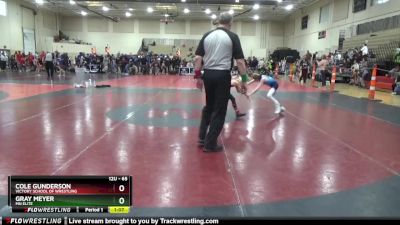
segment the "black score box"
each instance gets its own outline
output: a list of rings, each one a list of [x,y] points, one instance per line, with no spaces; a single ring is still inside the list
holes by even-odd
[[[33,177],[29,176],[9,176],[9,184],[8,205],[12,207],[74,207],[111,206],[128,206],[132,205],[132,176],[37,176]]]

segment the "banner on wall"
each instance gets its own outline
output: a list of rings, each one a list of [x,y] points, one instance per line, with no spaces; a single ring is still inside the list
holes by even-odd
[[[318,39],[321,39],[326,38],[326,31],[320,31],[318,34]]]
[[[194,68],[190,67],[180,67],[179,70],[179,75],[194,75]]]
[[[30,29],[23,28],[23,37],[24,53],[26,54],[30,53],[28,52],[34,53],[36,52],[35,35],[35,34],[34,30]]]

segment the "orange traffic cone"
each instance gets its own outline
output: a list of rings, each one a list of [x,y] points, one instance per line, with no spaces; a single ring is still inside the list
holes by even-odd
[[[278,63],[276,63],[275,72],[275,76],[274,74],[276,80],[277,78],[278,80],[278,73],[279,67]]]
[[[335,89],[336,76],[337,68],[336,70],[336,65],[334,65],[332,75],[330,87],[330,91],[333,92]]]
[[[377,66],[375,65],[373,70],[371,79],[369,92],[368,99],[370,100],[374,100],[375,96],[376,84],[377,68]]]
[[[289,78],[290,82],[293,82],[293,75],[294,77],[293,72],[293,67],[294,67],[292,63],[290,66],[290,73]]]
[[[317,87],[315,86],[316,74],[316,66],[317,65],[313,64],[312,74],[312,78],[311,87]]]

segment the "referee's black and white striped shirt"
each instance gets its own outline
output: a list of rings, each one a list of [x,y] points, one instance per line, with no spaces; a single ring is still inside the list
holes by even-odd
[[[238,35],[232,32],[227,29],[222,27],[219,27],[209,32],[204,35],[199,44],[195,54],[203,57],[203,69],[214,70],[228,70],[230,71],[233,66],[233,59],[243,59],[244,57],[240,41]]]

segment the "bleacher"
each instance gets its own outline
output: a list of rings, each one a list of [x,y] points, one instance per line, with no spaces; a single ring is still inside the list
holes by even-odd
[[[155,54],[168,54],[172,53],[174,56],[179,49],[182,59],[186,59],[187,60],[191,59],[198,44],[199,40],[183,39],[151,39],[145,38],[147,39],[143,39],[143,44],[147,47],[148,51],[152,52]]]
[[[394,29],[390,30],[368,34],[355,36],[349,39],[345,40],[343,47],[343,51],[347,51],[348,49],[361,48],[367,39],[368,43],[368,47],[370,51],[375,55],[371,58],[368,61],[369,66],[378,65],[379,68],[384,69],[378,71],[377,84],[376,88],[382,90],[386,90],[390,91],[394,79],[388,76],[383,76],[387,74],[386,70],[389,70],[395,66],[393,61],[396,49],[400,47],[400,29]],[[366,82],[366,85],[369,86],[369,82]]]
[[[380,46],[388,43],[394,41],[400,41],[400,29],[394,29],[390,30],[362,35],[358,35],[344,41],[343,48],[344,50],[351,49],[356,47],[361,48],[365,42],[366,41],[368,41],[368,45],[369,49],[376,49]]]
[[[153,54],[173,54],[175,50],[174,51],[173,45],[159,45],[155,44],[157,45],[153,46],[150,45],[148,49],[149,49],[150,52],[153,52]]]
[[[375,64],[381,65],[385,65],[386,68],[390,68],[394,66],[393,62],[393,58],[395,53],[396,48],[400,48],[400,29],[394,29],[390,30],[379,32],[362,35],[358,35],[344,41],[343,51],[347,51],[348,49],[352,49],[356,48],[360,49],[367,40],[370,52],[374,54],[374,58],[370,58],[369,63],[371,66]]]

